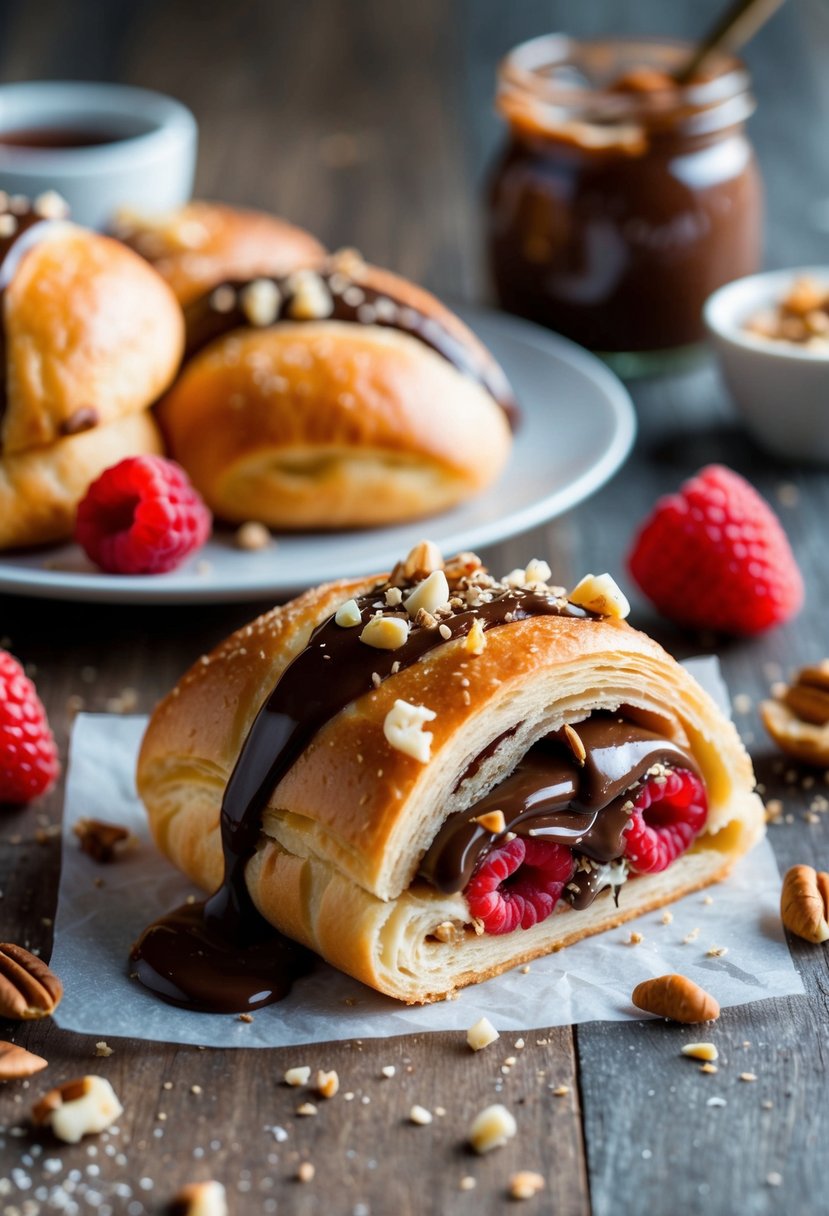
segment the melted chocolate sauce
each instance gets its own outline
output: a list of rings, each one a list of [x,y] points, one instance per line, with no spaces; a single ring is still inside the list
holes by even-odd
[[[475,821],[481,816],[499,809],[504,815],[505,831],[537,837],[567,846],[602,864],[620,858],[625,850],[623,834],[629,818],[628,800],[622,795],[656,763],[697,770],[688,752],[663,737],[622,718],[598,713],[575,727],[587,753],[581,767],[559,731],[532,747],[509,776],[473,806],[448,816],[420,864],[419,875],[445,894],[464,890],[481,858],[501,838]]]
[[[517,404],[504,374],[495,362],[484,363],[471,356],[467,346],[437,319],[382,291],[356,281],[339,282],[345,277],[340,273],[319,271],[319,275],[331,294],[332,310],[324,319],[393,328],[416,338],[434,350],[463,374],[481,384],[505,412],[511,427],[515,429],[519,417]],[[215,339],[241,327],[248,327],[251,323],[240,303],[240,292],[255,278],[224,281],[185,307],[187,339],[185,357],[189,358]],[[290,315],[293,295],[290,276],[276,277],[257,275],[254,280],[265,279],[275,284],[279,293],[279,303],[272,323],[298,320]],[[213,306],[214,291],[226,289],[233,291],[233,306],[221,312]]]
[[[331,616],[315,630],[305,648],[286,669],[254,720],[224,792],[220,819],[224,874],[221,886],[204,904],[190,905],[150,925],[133,948],[132,957],[139,980],[163,999],[194,1009],[243,1010],[280,999],[307,966],[307,953],[299,951],[266,923],[254,906],[245,884],[245,868],[259,841],[262,811],[283,777],[325,724],[341,710],[372,689],[374,673],[382,679],[418,661],[445,641],[437,628],[413,627],[404,646],[385,652],[359,642],[360,627],[341,628]],[[549,615],[592,619],[591,612],[537,591],[499,590],[491,601],[453,615],[445,621],[451,639],[466,636],[476,619],[487,629],[534,616]],[[362,621],[366,623],[384,597],[382,585],[358,600]],[[216,970],[216,961],[235,960],[232,975]]]

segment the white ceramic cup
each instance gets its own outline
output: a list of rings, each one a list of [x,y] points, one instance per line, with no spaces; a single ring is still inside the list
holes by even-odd
[[[123,205],[145,213],[162,212],[184,204],[191,196],[197,151],[197,123],[188,108],[174,99],[145,89],[106,83],[64,82],[29,82],[0,85],[0,190],[32,197],[54,189],[69,202],[72,220],[100,230],[109,226],[116,211]],[[3,142],[3,135],[38,132],[58,143],[62,132],[71,140],[73,132],[96,136],[105,141],[82,146],[27,146]]]

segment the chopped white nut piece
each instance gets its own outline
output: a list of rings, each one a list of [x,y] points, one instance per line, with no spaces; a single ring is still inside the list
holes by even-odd
[[[575,587],[568,597],[570,602],[604,616],[620,619],[626,618],[630,611],[630,605],[627,599],[610,574],[597,575],[587,574]]]
[[[381,1069],[382,1077],[389,1079],[395,1076],[396,1072],[396,1067],[393,1065],[386,1065]]]
[[[435,719],[435,712],[423,706],[416,706],[398,698],[386,715],[384,722],[384,735],[389,744],[396,749],[423,763],[427,763],[431,756],[431,746],[433,739],[433,733],[422,729],[424,724]]]
[[[503,1145],[517,1134],[517,1125],[513,1116],[502,1104],[494,1104],[482,1110],[474,1120],[469,1130],[469,1141],[476,1152],[483,1154]]]
[[[318,273],[310,270],[300,270],[291,275],[286,288],[291,294],[287,310],[291,317],[298,320],[313,320],[330,316],[333,310],[333,302],[330,291]]]
[[[367,622],[360,635],[360,641],[374,648],[389,650],[399,649],[406,641],[409,633],[409,626],[407,621],[400,617],[383,616],[374,616]]]
[[[755,1082],[757,1079],[757,1075],[753,1073],[749,1072],[744,1072],[739,1075],[739,1080],[743,1082]]]
[[[337,1072],[333,1070],[329,1071],[318,1070],[315,1077],[315,1088],[321,1097],[329,1099],[336,1095],[339,1089],[339,1080]]]
[[[391,582],[394,584],[422,579],[434,571],[444,569],[443,555],[432,541],[424,540],[415,545],[409,552],[404,560],[396,564],[391,576]]]
[[[524,573],[526,585],[531,585],[537,583],[546,584],[550,579],[552,572],[548,563],[542,559],[533,558],[528,564]]]
[[[271,544],[272,538],[271,533],[265,525],[255,520],[251,520],[242,524],[237,530],[234,538],[236,546],[240,549],[251,552],[263,550]]]
[[[487,644],[483,623],[480,618],[476,618],[465,638],[463,644],[466,651],[476,656],[482,654]]]
[[[288,1069],[284,1074],[284,1082],[290,1086],[299,1087],[307,1085],[310,1079],[311,1071],[310,1066],[299,1066]]]
[[[361,613],[358,605],[355,599],[351,598],[342,604],[338,609],[335,615],[335,623],[339,626],[345,628],[350,628],[355,627],[361,623]]]
[[[474,1051],[478,1052],[500,1038],[499,1033],[487,1018],[483,1016],[472,1026],[468,1029],[466,1038],[468,1046]]]
[[[241,291],[239,298],[241,306],[246,318],[252,326],[261,327],[270,326],[276,321],[280,303],[280,292],[275,283],[269,279],[257,279],[246,285]]]
[[[309,1117],[314,1116],[318,1113],[318,1109],[316,1105],[310,1102],[305,1102],[298,1107],[296,1112],[298,1116]]]
[[[404,601],[404,607],[411,618],[416,619],[418,612],[422,609],[431,614],[448,602],[450,595],[449,588],[445,573],[441,568],[432,571],[414,590]]]
[[[542,1175],[533,1171],[522,1171],[511,1175],[509,1190],[511,1198],[520,1200],[532,1198],[539,1192],[544,1189],[545,1181]]]
[[[104,1131],[123,1113],[123,1109],[108,1080],[95,1075],[88,1075],[50,1091],[33,1107],[32,1118],[37,1125],[49,1125],[56,1137],[68,1143],[78,1143],[84,1135]]]
[[[718,1060],[718,1048],[712,1043],[708,1043],[702,1042],[683,1045],[681,1049],[681,1054],[697,1059],[711,1062]]]
[[[178,1192],[171,1204],[171,1210],[181,1216],[229,1216],[225,1188],[221,1183],[212,1180],[188,1185]]]
[[[499,810],[494,810],[483,814],[475,818],[475,822],[492,833],[499,834],[505,831],[506,823],[503,811]]]
[[[461,1191],[467,1191],[475,1189],[476,1185],[476,1179],[470,1175],[466,1175],[460,1180],[459,1187]]]
[[[297,1177],[298,1181],[305,1183],[312,1181],[315,1175],[315,1168],[312,1162],[304,1161],[298,1166],[297,1173]]]
[[[502,581],[508,586],[512,588],[518,588],[524,586],[525,580],[525,569],[517,568],[509,572]]]
[[[412,1106],[409,1112],[409,1121],[417,1125],[429,1125],[433,1120],[433,1116],[431,1112],[425,1108],[417,1104]]]

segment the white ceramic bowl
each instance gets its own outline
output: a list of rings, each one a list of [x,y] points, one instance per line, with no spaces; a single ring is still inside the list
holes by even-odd
[[[785,297],[795,280],[809,277],[829,289],[829,266],[764,272],[722,286],[707,299],[703,314],[727,385],[748,429],[760,444],[775,455],[797,462],[829,463],[829,345],[821,348],[763,338],[744,330],[745,323],[756,314],[774,306]]]
[[[53,188],[68,201],[74,221],[95,228],[106,228],[119,207],[127,205],[143,212],[164,211],[182,205],[191,196],[197,149],[197,125],[191,112],[176,100],[148,90],[114,84],[74,82],[27,82],[0,85],[0,189],[33,197]],[[57,144],[62,133],[84,132],[102,136],[108,141],[84,146],[26,146],[2,142],[4,134],[23,132],[51,132]]]

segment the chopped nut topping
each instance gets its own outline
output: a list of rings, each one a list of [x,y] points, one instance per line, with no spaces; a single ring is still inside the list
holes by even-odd
[[[448,603],[450,593],[447,580],[443,570],[435,570],[419,583],[415,589],[404,601],[404,606],[410,618],[416,618],[421,608],[432,615],[438,609]]]
[[[318,1070],[315,1077],[314,1087],[319,1095],[326,1099],[333,1098],[337,1093],[339,1089],[339,1078],[337,1072],[333,1070],[329,1071]]]
[[[385,601],[387,606],[392,607],[397,607],[401,605],[403,597],[402,592],[399,587],[394,586],[387,589],[385,593]]]
[[[98,863],[105,864],[112,862],[130,839],[130,833],[125,827],[100,820],[83,817],[74,824],[73,831],[79,840],[81,850]]]
[[[570,602],[606,617],[624,620],[630,613],[630,604],[610,574],[596,575],[588,574],[581,580],[569,595]]]
[[[565,737],[573,755],[579,765],[583,766],[586,759],[586,749],[584,744],[577,732],[571,725],[566,724],[564,728]]]
[[[713,1043],[703,1042],[683,1045],[681,1049],[681,1053],[686,1056],[705,1061],[714,1061],[718,1059],[718,1049]]]
[[[68,1143],[78,1143],[84,1135],[104,1131],[124,1112],[108,1080],[94,1075],[87,1075],[48,1092],[32,1109],[32,1120],[38,1126],[49,1125],[56,1137]]]
[[[460,926],[451,921],[447,920],[437,925],[432,934],[436,939],[444,943],[459,943],[463,938],[463,931]]]
[[[443,569],[444,565],[442,556],[437,546],[431,541],[425,540],[420,542],[411,549],[406,558],[395,566],[391,576],[391,582],[395,584],[412,582],[424,579],[433,572]]]
[[[532,1198],[544,1188],[545,1180],[541,1174],[531,1171],[521,1171],[510,1176],[509,1191],[511,1198],[519,1200]]]
[[[493,1104],[480,1112],[472,1122],[469,1132],[469,1142],[477,1153],[484,1154],[504,1145],[517,1134],[517,1125],[513,1116],[502,1104]]]
[[[528,564],[525,570],[524,575],[525,584],[531,586],[535,584],[539,584],[546,585],[551,577],[551,569],[548,563],[542,559],[534,558]]]
[[[394,650],[405,644],[409,633],[409,625],[402,617],[383,616],[373,616],[366,624],[359,636],[360,641],[377,649]]]
[[[292,273],[286,284],[286,291],[290,292],[290,297],[286,310],[291,317],[298,320],[314,320],[329,317],[333,310],[333,301],[329,289],[319,274],[310,270],[302,270]]]
[[[398,698],[386,715],[384,722],[384,735],[388,743],[397,750],[423,763],[428,763],[431,757],[431,747],[433,739],[433,733],[423,729],[424,724],[437,718],[435,712],[423,706],[416,706]]]
[[[255,279],[240,291],[240,302],[242,310],[250,324],[257,327],[264,327],[272,325],[277,319],[281,299],[279,289],[271,279]]]
[[[466,651],[476,656],[482,654],[487,645],[487,641],[482,620],[477,617],[473,622],[471,627],[464,640],[463,646]]]
[[[495,834],[499,834],[505,831],[506,827],[506,823],[504,815],[501,810],[494,810],[476,817],[474,821],[487,830]]]
[[[306,1066],[298,1066],[287,1069],[283,1076],[284,1082],[290,1086],[299,1087],[307,1085],[309,1081],[311,1073],[310,1067]]]
[[[356,600],[353,597],[342,604],[338,609],[335,615],[335,623],[339,626],[345,628],[352,628],[361,624],[361,612]]]
[[[483,1049],[499,1039],[499,1033],[484,1015],[468,1029],[466,1038],[468,1046],[475,1052]]]
[[[272,539],[271,533],[265,525],[258,521],[252,520],[242,524],[235,532],[234,541],[237,548],[247,551],[260,551],[270,546]]]
[[[209,298],[210,307],[215,311],[223,314],[232,311],[236,305],[236,294],[235,290],[232,286],[225,284],[214,289]]]
[[[433,1120],[433,1116],[431,1112],[425,1108],[416,1104],[411,1107],[408,1118],[411,1123],[418,1125],[426,1125],[431,1124]]]

